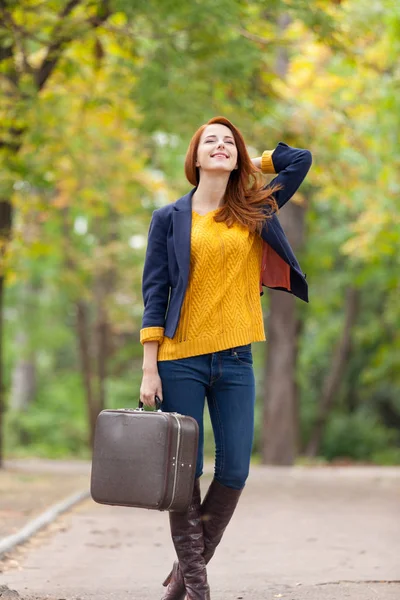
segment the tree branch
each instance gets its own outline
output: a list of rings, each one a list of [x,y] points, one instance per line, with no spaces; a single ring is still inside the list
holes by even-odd
[[[54,27],[53,36],[54,41],[49,46],[46,55],[39,69],[36,70],[35,77],[37,88],[40,91],[44,86],[60,59],[66,45],[76,38],[72,35],[62,35],[61,32],[64,20],[80,2],[80,0],[70,0],[60,14],[60,22]],[[100,3],[99,12],[95,16],[88,18],[85,22],[91,29],[95,29],[101,25],[109,18],[112,13],[110,5],[110,0],[104,0]],[[58,40],[56,36],[60,36]]]
[[[62,20],[66,18],[74,9],[77,6],[81,3],[81,0],[69,0],[65,6],[59,14],[59,19]]]

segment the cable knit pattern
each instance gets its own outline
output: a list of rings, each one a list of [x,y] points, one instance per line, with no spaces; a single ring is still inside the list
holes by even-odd
[[[259,290],[259,286],[262,252],[262,239],[258,234],[249,232],[243,225],[236,223],[230,228],[224,223],[215,223],[214,216],[218,208],[202,216],[192,210],[190,275],[177,329],[174,338],[163,337],[158,353],[158,360],[168,360],[215,352],[232,347],[258,341],[266,341]],[[141,338],[148,340],[148,335],[160,333],[147,328],[141,331]]]

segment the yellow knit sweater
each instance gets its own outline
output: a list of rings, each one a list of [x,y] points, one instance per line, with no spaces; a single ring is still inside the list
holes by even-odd
[[[159,343],[158,356],[159,361],[181,358],[215,352],[232,347],[258,341],[265,341],[265,334],[259,287],[262,255],[262,239],[257,233],[253,233],[237,222],[229,228],[224,222],[218,223],[213,219],[219,208],[202,215],[192,210],[191,248],[189,281],[181,310],[178,326],[173,339],[164,336],[164,329],[160,327],[148,327],[140,331],[140,343],[157,340]],[[264,151],[262,159],[262,172],[274,172],[270,151]]]

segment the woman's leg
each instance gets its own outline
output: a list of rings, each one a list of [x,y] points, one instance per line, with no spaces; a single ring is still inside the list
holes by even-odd
[[[255,383],[252,367],[251,345],[247,347],[236,348],[209,355],[206,372],[202,374],[209,385],[206,388],[216,441],[216,474],[220,481],[214,478],[202,503],[201,510],[203,524],[204,546],[203,555],[206,565],[212,557],[232,516],[242,491],[248,473],[253,436],[254,420]],[[163,600],[182,600],[185,596],[185,588],[182,573],[178,562],[176,562],[172,571],[165,581],[171,593],[164,596]],[[239,435],[244,434],[244,444],[240,451],[240,461],[225,459],[226,455],[230,450],[230,431],[239,425]],[[233,399],[237,409],[245,412],[245,422],[240,427],[236,418],[228,423],[225,415],[229,407],[226,403]],[[235,487],[230,487],[219,482],[228,483]],[[236,417],[239,410],[235,410]],[[246,369],[242,368],[244,362]]]
[[[199,428],[199,439],[198,452],[195,478],[201,477],[203,470],[204,436],[203,416],[205,403],[207,375],[207,360],[206,355],[173,360],[158,361],[158,369],[162,384],[162,392],[163,396],[162,409],[163,412],[175,412],[192,417],[197,421]]]
[[[203,470],[203,418],[207,378],[207,363],[209,359],[208,355],[165,361],[159,361],[158,368],[162,384],[162,391],[163,399],[162,410],[166,412],[176,412],[194,417],[199,425],[199,445],[196,469],[195,483],[191,502],[187,512],[169,512],[169,516],[172,538],[179,561],[180,576],[176,578],[167,578],[165,584],[169,584],[162,600],[182,600],[185,595],[185,589],[191,600],[207,600],[209,596],[209,589],[205,562],[203,556],[204,549],[203,528],[201,518],[201,503],[199,479]],[[179,569],[177,564],[175,570]]]
[[[251,346],[247,345],[216,353],[214,381],[207,394],[210,414],[214,432],[216,447],[216,461],[214,478],[203,501],[202,508],[203,528],[205,549],[203,555],[207,564],[212,557],[234,512],[248,476],[254,432],[255,381],[253,372]]]
[[[255,382],[251,345],[247,345],[218,352],[218,368],[215,369],[217,376],[207,395],[210,414],[214,432],[216,448],[215,479],[223,485],[239,490],[243,488],[249,473],[250,463],[254,432]]]

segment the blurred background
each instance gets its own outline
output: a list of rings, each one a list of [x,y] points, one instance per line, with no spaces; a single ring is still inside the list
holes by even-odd
[[[281,142],[311,150],[314,164],[300,190],[279,216],[309,281],[310,303],[305,304],[285,293],[266,291],[262,299],[268,342],[253,344],[257,391],[257,415],[254,461],[285,465],[314,462],[400,464],[400,259],[400,60],[400,5],[393,0],[135,0],[5,0],[0,2],[0,456],[7,457],[89,458],[95,418],[102,408],[138,406],[143,349],[139,342],[142,312],[141,279],[151,212],[191,190],[182,170],[187,146],[195,130],[213,116],[224,115],[243,131],[252,158]],[[212,433],[207,420],[207,451],[212,459]]]

